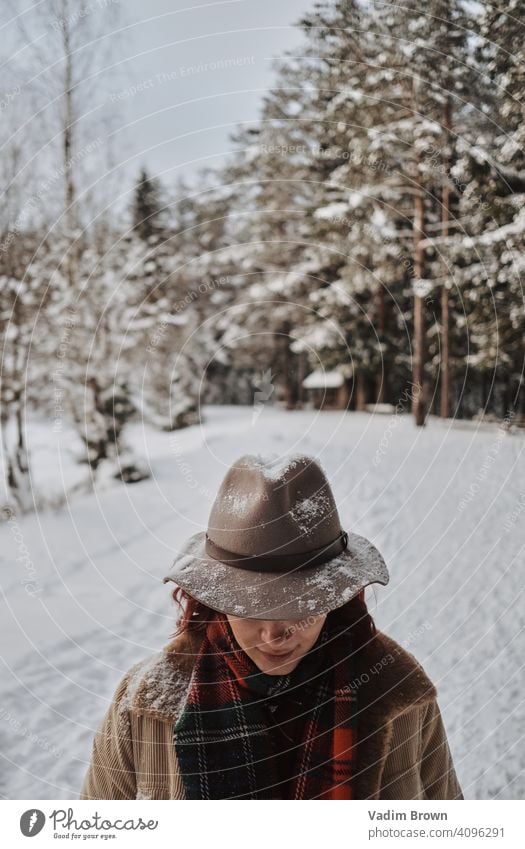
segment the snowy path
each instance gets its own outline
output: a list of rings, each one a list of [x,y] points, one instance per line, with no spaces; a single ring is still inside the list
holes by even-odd
[[[77,798],[95,728],[121,675],[132,663],[163,646],[174,626],[170,588],[160,582],[184,537],[204,528],[215,492],[227,466],[243,453],[304,451],[320,458],[331,480],[344,527],[369,536],[382,551],[392,574],[389,586],[369,593],[368,602],[377,623],[418,657],[436,684],[460,781],[468,798],[525,798],[525,608],[524,597],[525,496],[523,435],[455,427],[433,420],[424,430],[415,429],[410,418],[337,413],[286,412],[266,407],[255,421],[252,408],[216,407],[204,409],[207,424],[170,435],[134,426],[128,438],[151,465],[153,479],[135,486],[118,486],[74,499],[64,508],[0,525],[1,647],[0,751],[3,755],[0,796],[7,798]],[[72,480],[76,475],[62,441],[46,433],[38,432],[56,447],[56,456],[45,455],[46,474]]]

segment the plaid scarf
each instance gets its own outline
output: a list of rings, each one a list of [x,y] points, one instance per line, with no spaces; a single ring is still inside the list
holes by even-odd
[[[269,675],[261,672],[236,641],[226,618],[220,614],[209,622],[193,671],[184,708],[174,728],[174,741],[187,799],[279,799],[278,778],[273,760],[275,728],[265,708],[265,701],[281,693],[291,693],[299,686],[307,707],[302,716],[302,739],[297,741],[290,754],[296,757],[291,799],[351,799],[356,737],[356,695],[349,685],[354,678],[349,631],[335,632],[327,617],[315,645],[289,675]]]

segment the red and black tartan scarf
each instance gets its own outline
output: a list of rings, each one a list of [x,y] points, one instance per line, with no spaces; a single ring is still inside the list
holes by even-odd
[[[302,712],[303,738],[296,741],[289,755],[296,758],[291,799],[353,799],[352,778],[355,768],[357,698],[351,687],[353,669],[350,631],[334,631],[328,616],[314,646],[289,675],[270,675],[263,673],[239,646],[225,617],[220,613],[209,624],[197,657],[183,711],[174,728],[174,742],[187,799],[280,799],[278,780],[273,760],[275,731],[264,702],[285,691],[291,694],[299,686],[307,709]]]

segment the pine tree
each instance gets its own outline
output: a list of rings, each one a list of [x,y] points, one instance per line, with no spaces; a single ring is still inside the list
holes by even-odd
[[[523,207],[525,195],[524,112],[521,96],[525,79],[525,55],[523,44],[525,29],[525,4],[516,0],[503,10],[486,4],[481,18],[476,21],[476,69],[483,96],[482,105],[474,120],[465,121],[462,136],[457,145],[458,156],[450,171],[459,195],[459,218],[463,228],[436,242],[436,247],[453,271],[462,302],[465,330],[469,335],[468,356],[463,358],[472,375],[459,413],[466,414],[491,410],[503,416],[510,410],[524,412],[523,377],[525,332],[521,272],[525,226]]]
[[[319,281],[310,295],[310,301],[315,308],[309,330],[303,336],[303,345],[311,345],[328,367],[346,361],[352,370],[357,407],[361,409],[369,399],[384,400],[386,363],[390,389],[394,389],[396,362],[401,360],[394,312],[387,308],[403,299],[400,265],[392,239],[395,234],[395,222],[386,215],[382,204],[378,203],[374,186],[382,161],[376,154],[370,155],[369,133],[378,117],[375,94],[370,94],[373,73],[380,47],[376,39],[369,10],[362,3],[317,3],[316,10],[300,22],[311,43],[306,52],[310,84],[300,118],[308,122],[310,154],[306,177],[314,188],[309,203],[312,278]],[[389,345],[395,336],[397,345]]]
[[[133,204],[133,228],[143,241],[157,240],[162,233],[165,220],[165,207],[163,202],[161,185],[159,180],[150,176],[145,168],[143,168],[136,183]]]

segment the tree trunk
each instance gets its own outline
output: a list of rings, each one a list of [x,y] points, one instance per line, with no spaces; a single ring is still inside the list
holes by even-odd
[[[294,376],[294,356],[290,346],[291,342],[290,338],[291,324],[287,319],[281,325],[280,329],[277,334],[279,355],[279,365],[282,370],[284,391],[284,403],[286,409],[293,409],[295,405]]]
[[[297,407],[301,409],[304,405],[305,399],[305,393],[303,385],[303,381],[306,375],[306,351],[300,351],[298,355],[298,378],[297,401]]]
[[[28,350],[23,330],[25,315],[22,300],[17,297],[13,306],[11,320],[16,332],[12,335],[10,356],[6,360],[11,362],[11,372],[4,375],[13,382],[13,394],[8,403],[4,403],[3,414],[5,418],[5,427],[2,422],[2,431],[5,456],[6,476],[9,495],[21,512],[27,512],[33,508],[34,504],[29,468],[29,459],[25,440],[24,425],[26,406],[26,400],[24,387],[28,371]],[[10,445],[7,433],[7,421],[14,418],[15,434],[14,444]]]
[[[74,139],[73,68],[73,61],[71,45],[70,18],[69,0],[62,0],[61,8],[62,16],[62,44],[65,62],[63,88],[63,99],[64,103],[63,112],[62,139],[64,182],[65,219],[69,244],[66,261],[67,278],[72,289],[74,287],[77,275],[78,247],[76,243],[76,196],[73,172]]]
[[[441,380],[440,407],[440,415],[444,418],[450,418],[450,372],[449,349],[449,329],[450,325],[449,310],[449,290],[444,282],[441,292]],[[444,113],[444,126],[446,133],[447,154],[443,157],[444,175],[444,182],[442,192],[442,221],[443,227],[442,232],[443,238],[449,235],[450,206],[450,188],[449,181],[450,157],[447,149],[451,138],[450,132],[451,128],[451,99],[447,96]]]
[[[355,385],[356,397],[356,411],[364,411],[366,404],[366,386],[364,373],[360,368],[356,375]]]
[[[441,317],[442,327],[441,350],[441,382],[440,405],[440,417],[445,418],[450,418],[450,382],[449,359],[449,291],[444,283],[441,293]]]
[[[384,286],[380,285],[376,293],[377,332],[380,342],[384,340],[385,326],[385,293]],[[382,367],[381,371],[377,374],[376,381],[376,403],[384,403],[385,397],[386,373],[385,359],[381,358]]]
[[[7,481],[10,493],[15,503],[22,513],[30,511],[34,505],[31,484],[29,474],[29,465],[23,425],[23,417],[24,406],[21,398],[19,398],[16,405],[15,415],[16,431],[16,443],[13,450],[7,450]]]
[[[424,383],[424,348],[425,332],[424,309],[424,298],[416,291],[414,298],[414,326],[412,411],[414,415],[416,426],[422,426],[425,422]],[[420,168],[420,153],[416,146],[415,155],[416,167],[415,182],[416,188],[414,206],[414,278],[417,286],[418,281],[423,277],[423,250],[421,244],[424,237],[424,202]]]

